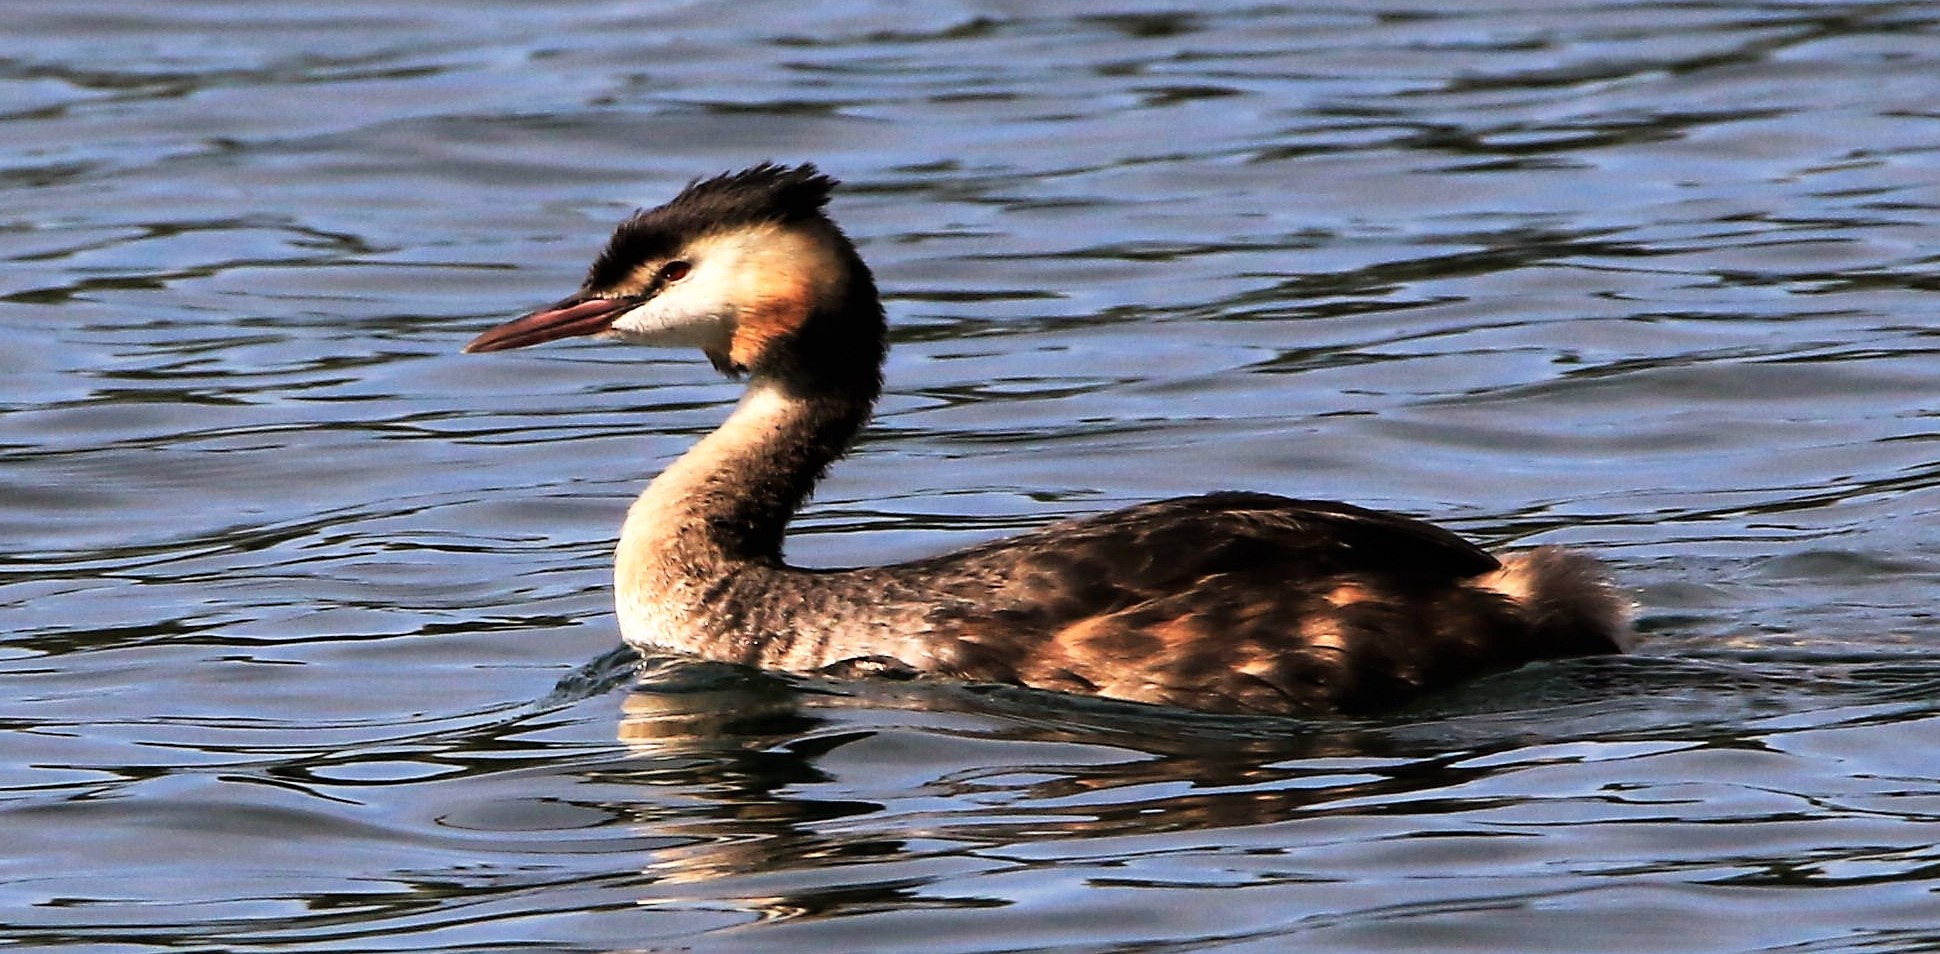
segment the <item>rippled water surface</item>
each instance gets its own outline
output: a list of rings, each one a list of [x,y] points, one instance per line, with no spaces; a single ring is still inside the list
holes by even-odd
[[[1940,949],[1940,705],[1936,258],[1940,239],[1940,10],[1920,3],[770,3],[20,3],[0,33],[0,685],[0,942],[94,950],[1284,951],[1895,951]],[[901,559],[1144,498],[1230,487],[1343,499],[1430,516],[1494,546],[1570,543],[1604,555],[1640,601],[1640,652],[1512,672],[1377,721],[1234,720],[972,687],[792,681],[617,651],[608,555],[622,509],[644,480],[720,419],[735,391],[696,356],[588,343],[461,357],[471,334],[571,289],[614,220],[690,179],[767,158],[816,161],[848,183],[833,209],[877,269],[895,328],[888,394],[875,425],[799,522],[793,557],[827,565]]]

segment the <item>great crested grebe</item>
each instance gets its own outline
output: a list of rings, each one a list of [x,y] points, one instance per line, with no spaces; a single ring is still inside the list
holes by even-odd
[[[1621,652],[1627,643],[1627,605],[1589,557],[1547,547],[1500,560],[1448,531],[1413,519],[1341,504],[1232,491],[1148,503],[905,564],[847,569],[797,569],[781,557],[786,526],[824,472],[862,429],[881,390],[886,321],[871,272],[824,209],[836,182],[811,166],[764,165],[692,183],[664,206],[636,213],[619,226],[576,295],[478,335],[466,352],[497,351],[583,334],[651,345],[698,347],[722,373],[748,376],[747,390],[725,422],[656,477],[627,513],[616,556],[617,607],[623,638],[634,646],[788,671],[915,672],[1222,712],[1359,713],[1399,705],[1423,691],[1539,659]]]

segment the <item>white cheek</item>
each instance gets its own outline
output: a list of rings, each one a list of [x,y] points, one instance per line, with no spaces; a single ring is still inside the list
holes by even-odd
[[[724,351],[733,334],[737,312],[730,299],[698,272],[685,280],[671,286],[652,299],[622,314],[604,336],[631,343],[671,347],[693,347]]]

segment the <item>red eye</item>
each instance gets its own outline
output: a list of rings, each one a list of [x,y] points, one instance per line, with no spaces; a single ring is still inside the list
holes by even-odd
[[[677,281],[687,276],[691,270],[691,263],[681,260],[674,260],[664,264],[659,271],[659,280],[664,283]]]

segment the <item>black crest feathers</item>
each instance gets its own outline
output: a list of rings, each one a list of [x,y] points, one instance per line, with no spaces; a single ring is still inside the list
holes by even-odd
[[[791,167],[764,163],[740,171],[692,181],[674,199],[656,208],[638,211],[619,226],[588,272],[586,287],[593,291],[620,281],[640,263],[673,254],[684,243],[704,233],[765,223],[783,223],[823,218],[823,209],[838,182],[810,163]]]

